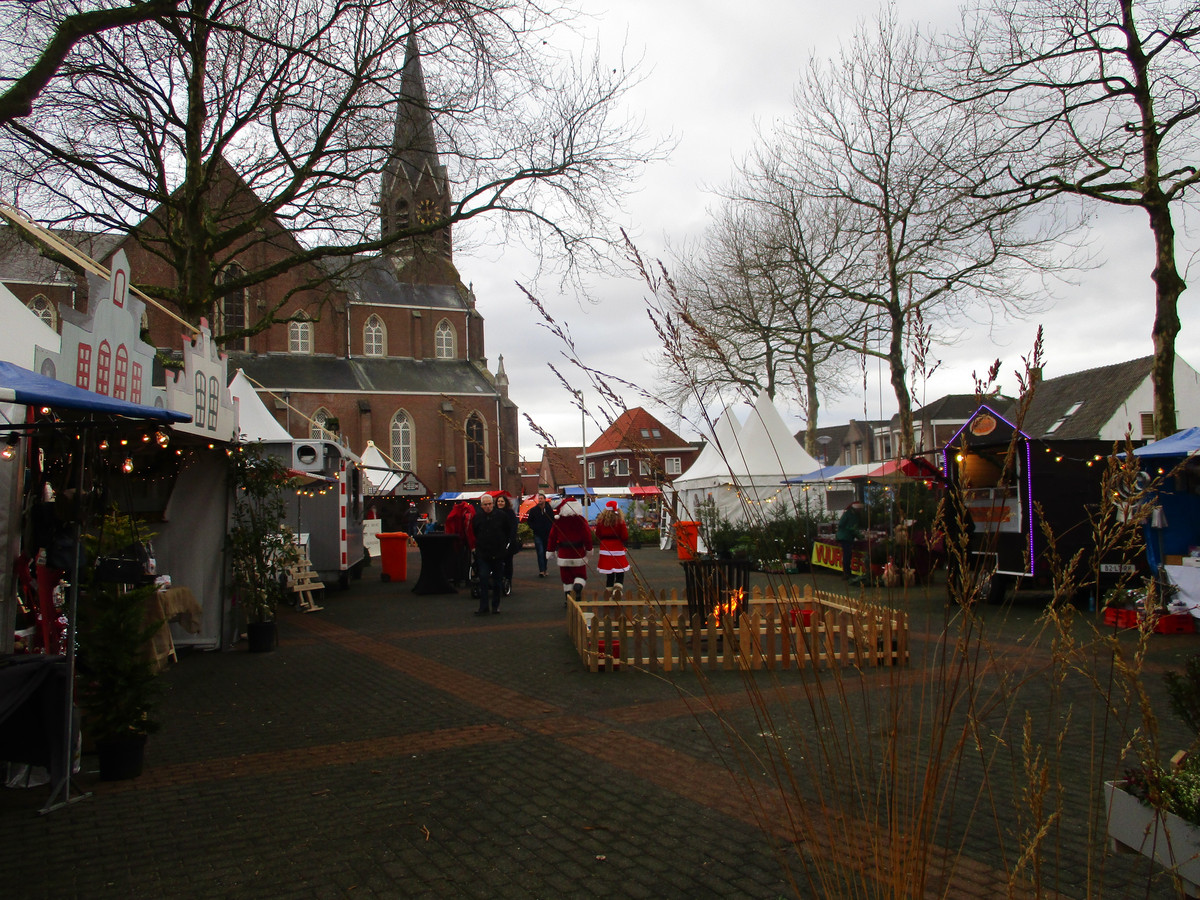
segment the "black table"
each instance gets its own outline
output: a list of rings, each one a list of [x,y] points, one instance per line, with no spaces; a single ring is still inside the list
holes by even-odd
[[[67,775],[66,703],[67,699],[67,661],[65,656],[32,655],[11,657],[0,660],[0,760],[47,767],[50,771],[52,785],[58,785]]]
[[[412,590],[416,594],[456,594],[457,590],[452,583],[456,554],[459,549],[461,538],[454,534],[436,533],[414,536],[420,550],[420,574]]]

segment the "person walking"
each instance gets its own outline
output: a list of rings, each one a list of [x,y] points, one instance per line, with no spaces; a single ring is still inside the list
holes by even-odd
[[[506,516],[509,522],[510,530],[508,549],[504,562],[503,587],[503,596],[511,596],[511,587],[513,575],[513,557],[519,549],[517,539],[518,517],[511,498],[506,492],[501,491],[494,494],[496,510]]]
[[[557,516],[548,538],[547,549],[555,553],[561,581],[566,595],[564,607],[572,594],[579,601],[586,585],[588,556],[593,547],[592,535],[580,503],[572,498],[566,498],[558,507]]]
[[[491,613],[500,613],[500,600],[504,597],[503,579],[504,565],[508,552],[510,540],[509,516],[495,508],[495,498],[485,493],[479,500],[479,509],[470,522],[479,581],[479,606],[475,615],[486,615],[489,611],[489,599]]]
[[[628,528],[615,500],[609,500],[604,511],[596,518],[595,535],[599,548],[599,557],[597,563],[597,572],[606,576],[606,593],[622,594],[624,574],[630,567],[626,551],[626,545],[628,541]]]
[[[842,549],[842,563],[843,577],[848,580],[851,576],[854,547],[861,531],[860,512],[863,508],[862,501],[853,501],[846,508],[837,523],[836,538]]]
[[[545,493],[538,493],[535,506],[531,508],[525,519],[533,533],[539,577],[543,578],[547,577],[547,544],[554,521],[554,515],[548,503]]]

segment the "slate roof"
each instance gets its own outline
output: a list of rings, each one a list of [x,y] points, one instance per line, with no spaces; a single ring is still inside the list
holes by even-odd
[[[39,254],[36,248],[20,238],[14,226],[0,226],[0,279],[14,283],[22,282],[40,284],[50,284],[55,283],[74,284],[77,278],[71,270]],[[123,238],[119,234],[88,232],[63,229],[49,229],[57,236],[72,246],[96,260],[103,259],[117,247]]]
[[[347,358],[337,356],[230,352],[230,369],[242,368],[256,382],[269,389],[295,391],[465,395],[495,398],[497,389],[476,366],[464,360],[423,360],[388,358]]]
[[[974,393],[968,394],[948,394],[913,412],[913,421],[944,422],[948,421],[959,423],[966,422],[978,408],[981,403],[980,397]],[[999,395],[986,396],[982,401],[1001,414],[1012,405],[1012,399]],[[892,421],[898,424],[899,418],[897,413]]]
[[[357,257],[339,268],[339,260],[330,260],[326,263],[345,289],[355,294],[358,300],[372,304],[455,310],[468,309],[468,292],[458,281],[457,274],[449,263],[444,263],[448,268],[445,280],[459,283],[414,283],[402,279],[402,273],[398,273],[393,257],[383,256]]]
[[[678,449],[691,448],[690,444],[641,407],[636,407],[623,412],[586,450],[589,455],[619,450],[635,450]]]
[[[1052,438],[1056,440],[1097,440],[1103,426],[1110,421],[1122,404],[1150,375],[1153,357],[1148,356],[1121,363],[1099,367],[1042,381],[1037,384],[1032,401],[1021,424],[1022,432],[1033,438]],[[1082,403],[1052,433],[1048,430],[1077,403]]]

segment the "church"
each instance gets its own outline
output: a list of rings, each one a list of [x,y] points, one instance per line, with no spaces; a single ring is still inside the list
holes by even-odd
[[[231,333],[258,319],[266,308],[290,322],[223,343],[231,373],[243,369],[268,409],[293,437],[337,437],[359,455],[372,443],[410,476],[401,482],[406,497],[417,502],[448,493],[504,489],[520,494],[517,407],[509,398],[502,357],[489,370],[484,325],[473,291],[464,284],[454,264],[452,227],[447,223],[375,254],[301,264],[264,283],[223,295],[209,322],[215,335]],[[431,225],[450,217],[452,199],[449,173],[439,158],[416,38],[408,39],[391,152],[379,185],[378,204],[381,234],[401,227]],[[51,325],[59,325],[58,304],[81,307],[84,295],[73,274],[43,261],[31,261],[29,247],[5,240],[0,251],[0,281]],[[106,264],[117,250],[124,248],[137,283],[170,285],[173,277],[164,265],[130,236],[71,235],[72,242],[104,251],[93,256]],[[269,254],[290,255],[300,243],[275,219],[276,234],[246,250],[258,269],[270,264]],[[144,322],[151,344],[170,350],[179,347],[180,325],[162,312],[150,308]],[[254,196],[228,166],[229,191]],[[236,256],[224,271],[236,272]]]

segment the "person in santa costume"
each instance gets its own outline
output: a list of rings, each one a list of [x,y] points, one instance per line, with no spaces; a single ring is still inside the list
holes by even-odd
[[[614,500],[609,500],[606,504],[606,508],[597,518],[595,529],[595,536],[599,546],[599,556],[597,564],[597,572],[606,576],[606,593],[623,593],[623,581],[625,573],[630,567],[626,552],[626,544],[628,540],[628,528],[624,519],[619,512],[619,504]]]
[[[580,503],[572,498],[566,498],[559,504],[555,522],[551,529],[547,544],[547,550],[555,554],[562,584],[568,598],[573,593],[577,601],[581,599],[587,578],[588,555],[593,547],[592,535]]]

